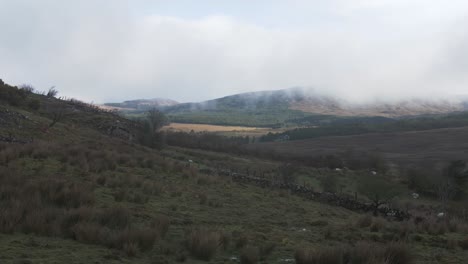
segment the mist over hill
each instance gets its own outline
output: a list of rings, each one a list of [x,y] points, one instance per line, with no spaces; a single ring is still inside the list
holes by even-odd
[[[179,104],[178,102],[170,99],[162,98],[154,98],[152,99],[143,99],[129,100],[119,103],[108,103],[104,104],[104,106],[114,108],[122,108],[130,110],[147,110],[153,108],[158,108],[170,106],[174,105]]]
[[[356,117],[374,117],[397,118],[411,116],[441,114],[468,110],[468,104],[465,97],[435,98],[419,97],[395,99],[379,98],[372,101],[358,102],[327,94],[315,89],[298,87],[286,89],[254,92],[237,94],[197,103],[177,103],[171,100],[142,100],[128,101],[118,104],[105,104],[109,106],[124,108],[124,112],[139,113],[148,109],[155,107],[166,113],[173,122],[227,125],[270,126],[283,126],[288,124],[313,125],[320,121],[337,118]]]
[[[341,116],[377,116],[394,117],[412,115],[446,113],[465,110],[468,107],[467,102],[459,98],[445,98],[441,99],[433,98],[411,98],[396,100],[388,100],[382,98],[372,101],[358,103],[342,98],[323,94],[312,89],[296,87],[287,89],[244,93],[224,97],[199,103],[190,103],[174,105],[165,109],[166,113],[176,113],[182,111],[212,110],[232,108],[233,109],[246,109],[251,110],[267,108],[274,108],[287,105],[288,109],[301,111],[306,113],[330,115]]]

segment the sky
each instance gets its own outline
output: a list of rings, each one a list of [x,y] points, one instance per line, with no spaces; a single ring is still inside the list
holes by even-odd
[[[59,91],[59,95],[96,103],[113,102],[143,98],[170,98],[181,102],[200,101],[243,92],[280,89],[299,86],[313,89],[317,92],[356,101],[361,101],[418,97],[436,98],[468,93],[468,1],[456,0],[269,0],[165,0],[83,0],[77,1],[49,0],[0,0],[0,78],[12,85],[30,84],[39,90],[45,90],[54,85]]]

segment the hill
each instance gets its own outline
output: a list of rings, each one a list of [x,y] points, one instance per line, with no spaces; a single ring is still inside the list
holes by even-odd
[[[297,164],[291,166],[279,161],[250,156],[168,146],[161,149],[147,147],[139,139],[146,126],[95,106],[72,100],[55,99],[53,91],[46,94],[7,85],[0,81],[0,263],[292,263],[313,263],[316,259],[330,258],[338,264],[352,257],[356,264],[389,261],[393,263],[463,263],[468,257],[466,234],[468,230],[462,211],[466,203],[450,203],[449,217],[441,219],[436,216],[443,206],[431,196],[423,196],[417,201],[409,195],[411,191],[400,178],[384,174],[373,188],[387,194],[386,190],[392,190],[393,202],[381,209],[373,205],[370,194],[360,188],[367,183],[369,170],[334,170]]]
[[[238,94],[198,103],[185,103],[166,106],[161,108],[173,122],[182,123],[193,123],[223,125],[257,126],[266,127],[303,126],[317,125],[333,120],[349,117],[376,117],[397,118],[407,116],[448,113],[465,110],[467,105],[463,99],[445,100],[433,100],[413,99],[390,102],[383,100],[379,102],[357,104],[335,97],[323,95],[312,90],[300,88],[292,88],[280,90],[255,92]],[[133,111],[134,114],[139,112]]]
[[[170,99],[158,98],[154,98],[152,99],[145,99],[131,100],[125,101],[121,103],[106,103],[102,106],[104,107],[113,108],[122,111],[145,111],[154,108],[161,108],[171,106],[178,104],[179,103],[175,101]]]

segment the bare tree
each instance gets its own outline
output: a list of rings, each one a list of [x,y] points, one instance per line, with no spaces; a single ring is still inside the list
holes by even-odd
[[[285,164],[284,164],[278,167],[278,171],[281,178],[282,183],[288,185],[297,183],[296,182],[296,178],[295,173],[297,169],[296,168],[296,167],[289,163]]]
[[[457,198],[461,198],[465,194],[466,184],[468,180],[468,172],[466,162],[459,160],[453,161],[448,165],[439,173],[434,177],[433,181],[434,189],[439,199],[442,203],[445,211],[448,201]]]
[[[163,138],[163,134],[158,131],[165,125],[169,122],[166,117],[163,113],[156,109],[150,109],[146,114],[146,118],[142,122],[142,130],[140,136],[140,143],[153,148],[157,148],[162,147],[164,139]]]
[[[57,104],[55,105],[50,105],[47,109],[51,119],[51,121],[48,126],[48,128],[54,127],[53,126],[57,123],[63,120],[66,116],[66,109],[64,106]]]
[[[160,129],[165,125],[166,125],[168,121],[166,116],[160,111],[154,108],[150,110],[149,110],[146,115],[148,123],[149,121],[150,128],[153,132],[157,132]]]
[[[371,201],[374,208],[374,214],[378,214],[377,213],[378,208],[382,205],[387,204],[395,197],[397,193],[395,189],[385,179],[380,176],[374,175],[367,175],[362,178],[358,185],[358,191],[362,194],[366,196]]]

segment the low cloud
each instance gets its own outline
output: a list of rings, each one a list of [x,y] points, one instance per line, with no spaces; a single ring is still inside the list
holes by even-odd
[[[402,1],[383,1],[378,4],[374,1],[335,1],[326,8],[328,18],[318,19],[302,27],[267,26],[260,22],[222,12],[189,17],[148,12],[142,13],[128,8],[134,1],[77,1],[73,3],[62,1],[19,1],[0,2],[0,22],[2,29],[0,36],[0,78],[13,84],[30,83],[43,91],[54,84],[63,95],[96,102],[117,101],[139,98],[165,97],[181,101],[199,101],[241,92],[287,88],[294,86],[312,87],[316,91],[357,101],[364,101],[377,98],[430,97],[464,93],[468,82],[466,73],[468,69],[467,34],[463,16],[468,14],[466,4],[460,3],[449,5],[438,13],[439,4],[428,4],[429,8],[422,8],[419,0],[408,6]],[[299,1],[305,9],[314,7],[306,2]],[[144,7],[148,2],[136,1],[137,6]]]

